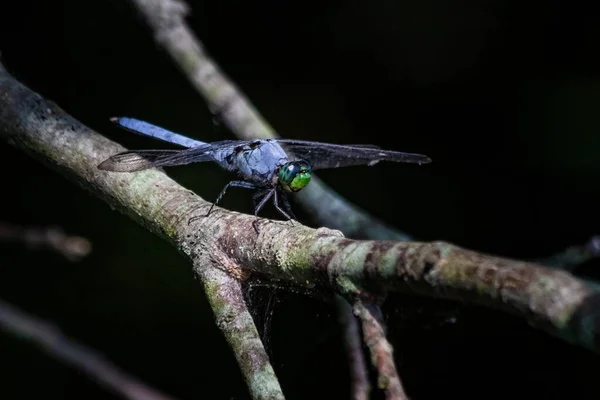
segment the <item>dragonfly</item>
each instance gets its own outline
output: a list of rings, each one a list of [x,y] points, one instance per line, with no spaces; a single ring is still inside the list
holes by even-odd
[[[297,220],[292,211],[287,195],[302,190],[310,183],[312,174],[315,170],[363,165],[372,166],[382,161],[423,164],[430,163],[431,159],[425,155],[386,150],[372,144],[336,144],[290,139],[225,140],[212,142],[202,142],[135,118],[125,117],[112,117],[111,121],[126,130],[183,147],[185,149],[129,150],[113,155],[96,167],[101,170],[116,172],[134,172],[150,168],[183,165],[204,162],[214,162],[226,170],[236,174],[238,178],[227,183],[221,191],[207,212],[206,217],[210,215],[214,206],[220,202],[228,189],[232,187],[251,189],[255,191],[253,196],[255,220],[252,225],[258,234],[258,214],[271,198],[277,211],[288,220]]]

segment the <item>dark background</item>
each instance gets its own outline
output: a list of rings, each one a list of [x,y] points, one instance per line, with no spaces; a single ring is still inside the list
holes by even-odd
[[[533,259],[550,255],[599,233],[600,66],[596,55],[600,29],[597,12],[576,2],[456,1],[259,1],[190,1],[193,13],[188,20],[213,57],[283,137],[346,143],[375,143],[385,148],[427,154],[434,162],[426,166],[379,164],[374,167],[324,171],[318,175],[354,203],[421,240],[445,240],[469,248],[508,257]],[[97,349],[126,370],[178,398],[241,399],[249,398],[232,354],[214,323],[199,282],[175,250],[119,213],[19,151],[0,142],[0,168],[3,172],[1,220],[27,225],[59,225],[70,233],[88,237],[94,245],[92,254],[80,263],[68,263],[60,255],[1,244],[0,297],[59,325],[67,334]],[[203,101],[152,38],[127,1],[36,1],[0,2],[0,49],[3,63],[21,81],[57,104],[82,122],[131,148],[151,148],[160,144],[112,127],[107,118],[117,115],[133,116],[206,141],[234,137],[221,125],[215,124]],[[598,399],[598,356],[530,328],[520,319],[485,309],[420,298],[394,296],[383,306],[400,373],[412,399],[454,398]],[[334,307],[304,296],[251,285],[248,296],[260,328],[265,328],[273,364],[288,399],[348,399],[348,373]],[[5,335],[0,336],[1,398],[22,399],[41,395],[62,398],[108,399],[114,397],[78,372],[62,365],[26,343]],[[211,201],[230,177],[214,165],[192,165],[167,170],[171,176]],[[245,190],[231,190],[222,206],[246,212],[251,211],[251,197]],[[597,260],[576,270],[582,277],[599,278]]]

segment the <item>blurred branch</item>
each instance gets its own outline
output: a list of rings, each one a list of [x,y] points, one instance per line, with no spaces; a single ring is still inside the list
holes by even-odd
[[[134,400],[166,400],[173,399],[149,387],[137,379],[123,372],[116,366],[92,350],[65,337],[57,328],[42,320],[28,315],[5,302],[0,299],[0,328],[8,333],[31,342],[61,361],[83,371],[96,382],[124,398]]]
[[[600,294],[591,286],[566,271],[544,267],[537,264],[482,254],[444,242],[357,241],[344,238],[340,232],[322,228],[316,230],[301,225],[259,218],[260,235],[253,232],[254,216],[218,208],[208,217],[203,217],[211,204],[178,184],[157,168],[131,173],[111,173],[98,170],[96,166],[110,156],[125,149],[81,124],[58,107],[22,85],[0,66],[0,138],[56,170],[172,244],[191,260],[197,273],[209,268],[215,268],[239,280],[250,272],[297,287],[338,293],[360,299],[387,292],[404,292],[477,304],[509,312],[528,321],[531,325],[570,342],[583,346],[596,352],[600,352]],[[225,311],[228,306],[212,296],[211,301]],[[192,216],[199,216],[192,225],[187,222]],[[209,297],[215,294],[208,290]]]
[[[407,400],[408,398],[403,388],[394,362],[393,353],[393,348],[386,338],[386,335],[379,307],[374,304],[365,304],[362,300],[358,299],[354,304],[354,312],[361,321],[364,338],[366,344],[370,351],[371,357],[371,362],[378,372],[378,387],[384,391],[386,399],[391,400]]]
[[[60,227],[29,227],[21,226],[0,221],[0,242],[14,242],[24,244],[31,249],[35,249],[46,248],[59,253],[70,261],[78,261],[86,256],[91,252],[92,246],[90,241],[84,237],[66,235]]]
[[[540,264],[556,268],[560,268],[568,270],[572,270],[588,261],[600,257],[600,236],[594,236],[583,245],[572,246],[561,252],[547,258],[538,260]]]
[[[351,306],[345,298],[337,294],[335,298],[339,315],[339,319],[341,327],[344,333],[344,343],[347,355],[350,372],[351,386],[351,398],[354,400],[367,400],[371,389],[367,370],[363,354],[360,329]]]
[[[204,49],[202,44],[184,20],[190,8],[181,0],[131,0],[143,16],[153,31],[155,39],[173,59],[194,86],[206,100],[212,113],[218,115],[235,135],[242,139],[271,138],[279,137],[275,131],[261,115],[241,91],[221,70]],[[308,187],[297,193],[295,197],[311,217],[321,225],[344,232],[347,237],[359,239],[402,240],[410,240],[409,236],[392,228],[349,202],[336,193],[314,174]]]

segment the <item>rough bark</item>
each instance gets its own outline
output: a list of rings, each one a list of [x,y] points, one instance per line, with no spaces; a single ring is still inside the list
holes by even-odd
[[[291,284],[357,296],[386,291],[396,291],[463,301],[497,308],[525,318],[531,325],[598,352],[598,294],[592,286],[566,272],[531,263],[483,254],[443,242],[404,242],[345,239],[340,232],[324,228],[312,229],[302,225],[264,219],[259,220],[260,235],[253,234],[252,216],[218,208],[208,217],[201,217],[188,226],[190,216],[205,214],[210,204],[175,182],[159,170],[147,170],[130,174],[98,171],[96,165],[123,148],[81,124],[54,104],[45,100],[15,80],[4,69],[0,72],[0,136],[13,145],[25,151],[103,199],[112,207],[122,212],[170,242],[193,261],[196,270],[204,268],[207,263],[238,278],[251,271]]]

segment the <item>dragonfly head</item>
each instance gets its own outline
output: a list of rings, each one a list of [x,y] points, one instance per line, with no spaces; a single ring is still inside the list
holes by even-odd
[[[278,182],[287,192],[297,192],[306,186],[307,186],[311,179],[311,167],[306,161],[300,160],[292,161],[286,163],[281,166],[278,172]]]

